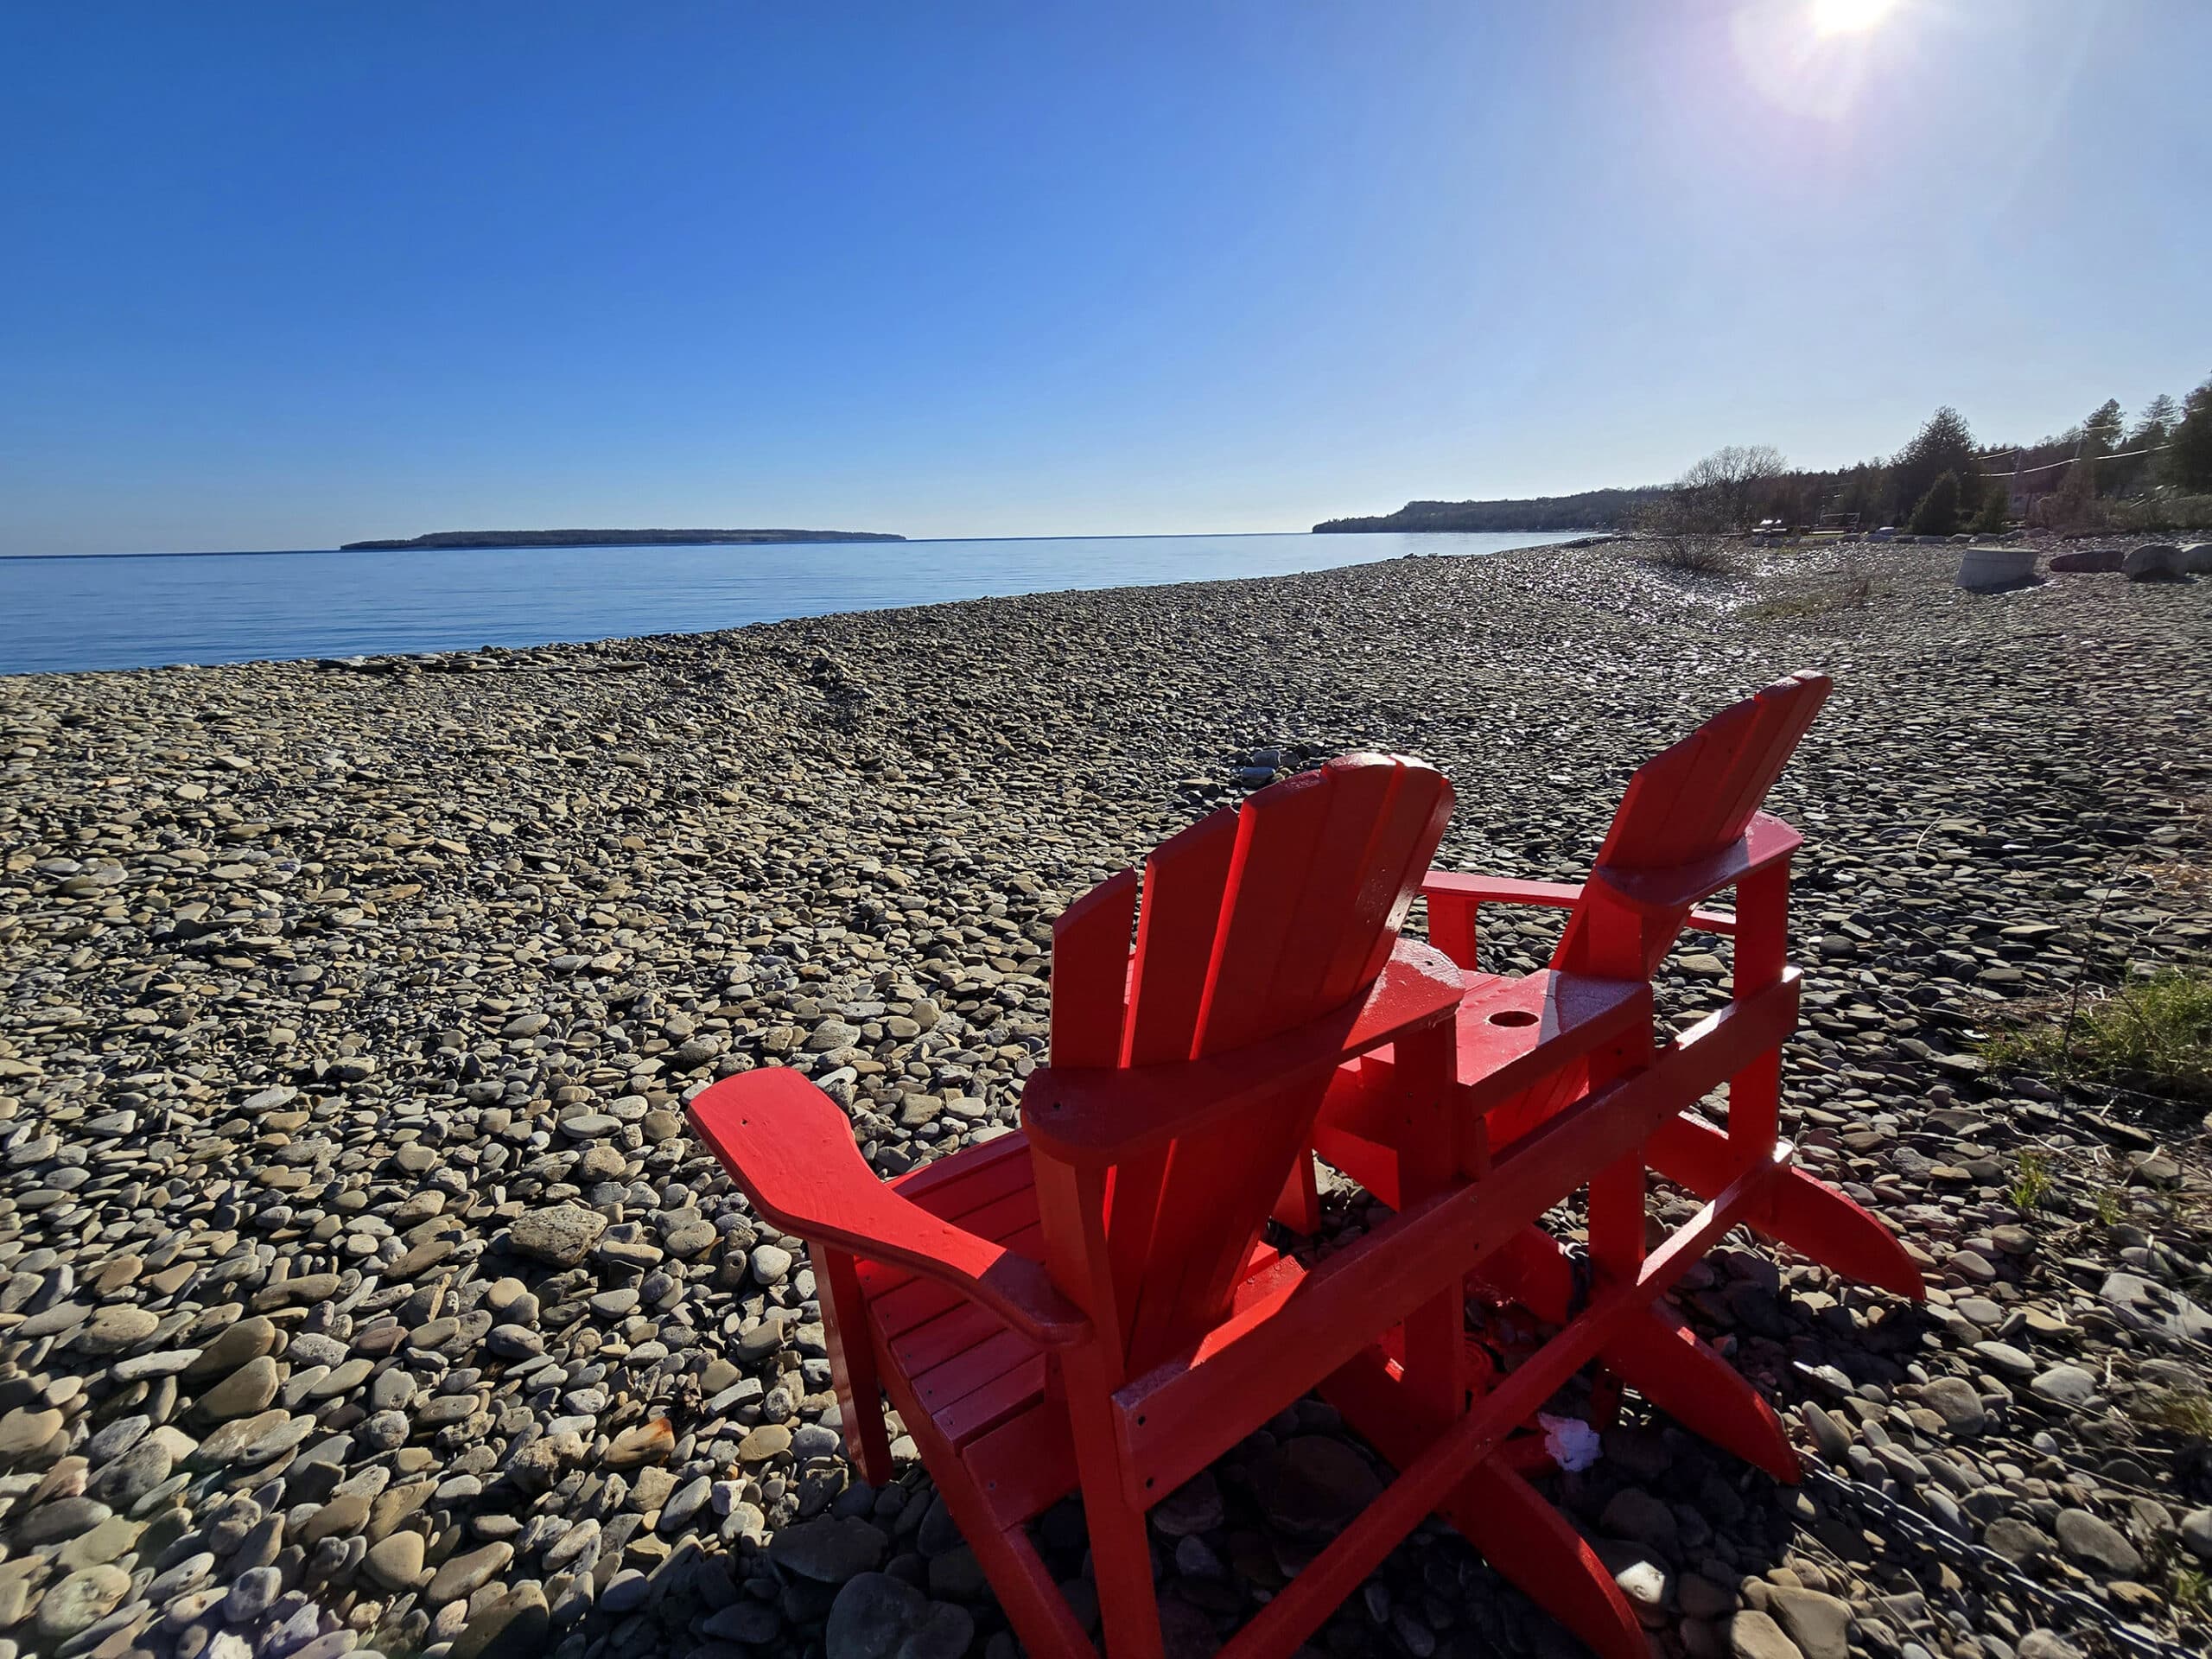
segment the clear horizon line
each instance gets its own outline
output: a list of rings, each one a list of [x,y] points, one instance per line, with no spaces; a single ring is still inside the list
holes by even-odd
[[[658,547],[727,547],[737,552],[748,548],[895,547],[949,543],[1084,540],[1219,538],[1323,533],[1310,526],[1305,530],[1192,532],[1064,532],[1038,535],[900,537],[896,540],[818,540],[787,543],[528,543],[363,548],[228,549],[93,553],[0,553],[0,560],[21,561],[336,556],[341,553],[452,553],[516,551],[650,550]],[[1603,528],[1593,525],[1566,530],[1447,531],[1370,531],[1325,532],[1343,536],[1416,534],[1426,535],[1567,535],[1595,533]]]

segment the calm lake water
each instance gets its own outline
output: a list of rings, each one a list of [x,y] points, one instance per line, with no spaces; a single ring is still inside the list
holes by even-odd
[[[421,652],[715,630],[772,620],[1034,593],[1283,575],[1421,554],[1477,555],[1570,538],[1567,535],[1515,534],[1288,534],[880,543],[0,558],[0,673]]]

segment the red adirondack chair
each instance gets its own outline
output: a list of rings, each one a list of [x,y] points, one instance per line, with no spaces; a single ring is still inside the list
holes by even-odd
[[[1519,1389],[1533,1405],[1592,1357],[1676,1419],[1788,1482],[1798,1478],[1797,1459],[1770,1407],[1656,1299],[1676,1276],[1737,1223],[1746,1223],[1847,1274],[1916,1298],[1920,1275],[1895,1237],[1847,1197],[1793,1166],[1788,1143],[1777,1141],[1780,1046],[1795,1024],[1799,976],[1785,966],[1789,860],[1802,838],[1758,808],[1830,690],[1825,677],[1801,674],[1727,709],[1637,771],[1586,882],[1574,886],[1431,873],[1425,881],[1432,939],[1467,972],[1467,993],[1456,1020],[1456,1097],[1467,1121],[1461,1146],[1492,1217],[1527,1211],[1527,1193],[1556,1192],[1564,1175],[1587,1181],[1594,1298],[1576,1315],[1572,1263],[1548,1233],[1524,1224],[1482,1255],[1476,1273],[1566,1329],[1491,1397]],[[1512,1446],[1475,1468],[1440,1509],[1484,1554],[1601,1653],[1639,1659],[1647,1647],[1635,1615],[1598,1557],[1517,1472]],[[1431,1143],[1412,1144],[1395,1133],[1392,1052],[1382,1049],[1349,1066],[1315,1128],[1317,1150],[1392,1205],[1417,1202],[1437,1187]],[[1727,1007],[1656,1053],[1649,1048],[1650,979],[1684,925],[1736,937],[1733,997]],[[1550,969],[1515,979],[1479,973],[1475,957],[1477,906],[1499,902],[1567,906],[1573,912]],[[1401,1464],[1446,1431],[1412,1406],[1371,1356],[1323,1385],[1355,1427]],[[1646,1162],[1711,1202],[1656,1253],[1645,1253]],[[1725,1135],[1683,1115],[1724,1080],[1731,1105]],[[1734,916],[1700,907],[1732,886],[1738,897]]]
[[[1274,785],[1165,842],[1137,876],[1124,870],[1071,906],[1054,930],[1051,1062],[1025,1088],[1022,1130],[880,1184],[859,1156],[844,1113],[791,1070],[762,1070],[724,1080],[691,1103],[693,1122],[765,1217],[810,1243],[849,1450],[871,1483],[892,1475],[879,1389],[888,1395],[1029,1651],[1071,1657],[1090,1649],[1027,1537],[1025,1523],[1073,1490],[1082,1493],[1107,1647],[1116,1659],[1154,1659],[1162,1644],[1147,1535],[1146,1510],[1327,1376],[1393,1332],[1388,1381],[1445,1424],[1465,1418],[1462,1274],[1476,1255],[1466,1209],[1403,1217],[1309,1271],[1259,1242],[1262,1223],[1307,1147],[1324,1098],[1350,1060],[1385,1044],[1394,1051],[1386,1096],[1399,1142],[1425,1153],[1404,1185],[1465,1187],[1450,1071],[1462,976],[1433,949],[1396,937],[1449,815],[1449,785],[1417,762],[1359,755]],[[1237,1635],[1239,1656],[1288,1654],[1487,1449],[1466,1439],[1407,1461],[1398,1482]]]

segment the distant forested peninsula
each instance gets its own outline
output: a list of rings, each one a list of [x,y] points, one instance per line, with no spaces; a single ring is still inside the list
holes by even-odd
[[[410,538],[367,540],[342,544],[340,550],[728,544],[804,543],[898,542],[906,538],[894,533],[769,528],[766,529],[672,529],[437,531]]]
[[[1621,528],[1630,515],[1666,493],[1658,486],[1592,490],[1567,496],[1509,499],[1458,501],[1412,501],[1394,514],[1332,519],[1313,525],[1314,533],[1387,531],[1466,531],[1609,530]]]

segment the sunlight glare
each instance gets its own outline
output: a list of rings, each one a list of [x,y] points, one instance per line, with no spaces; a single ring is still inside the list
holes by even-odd
[[[1892,8],[1896,0],[1812,0],[1812,19],[1815,32],[1823,36],[1866,31],[1877,26]]]

